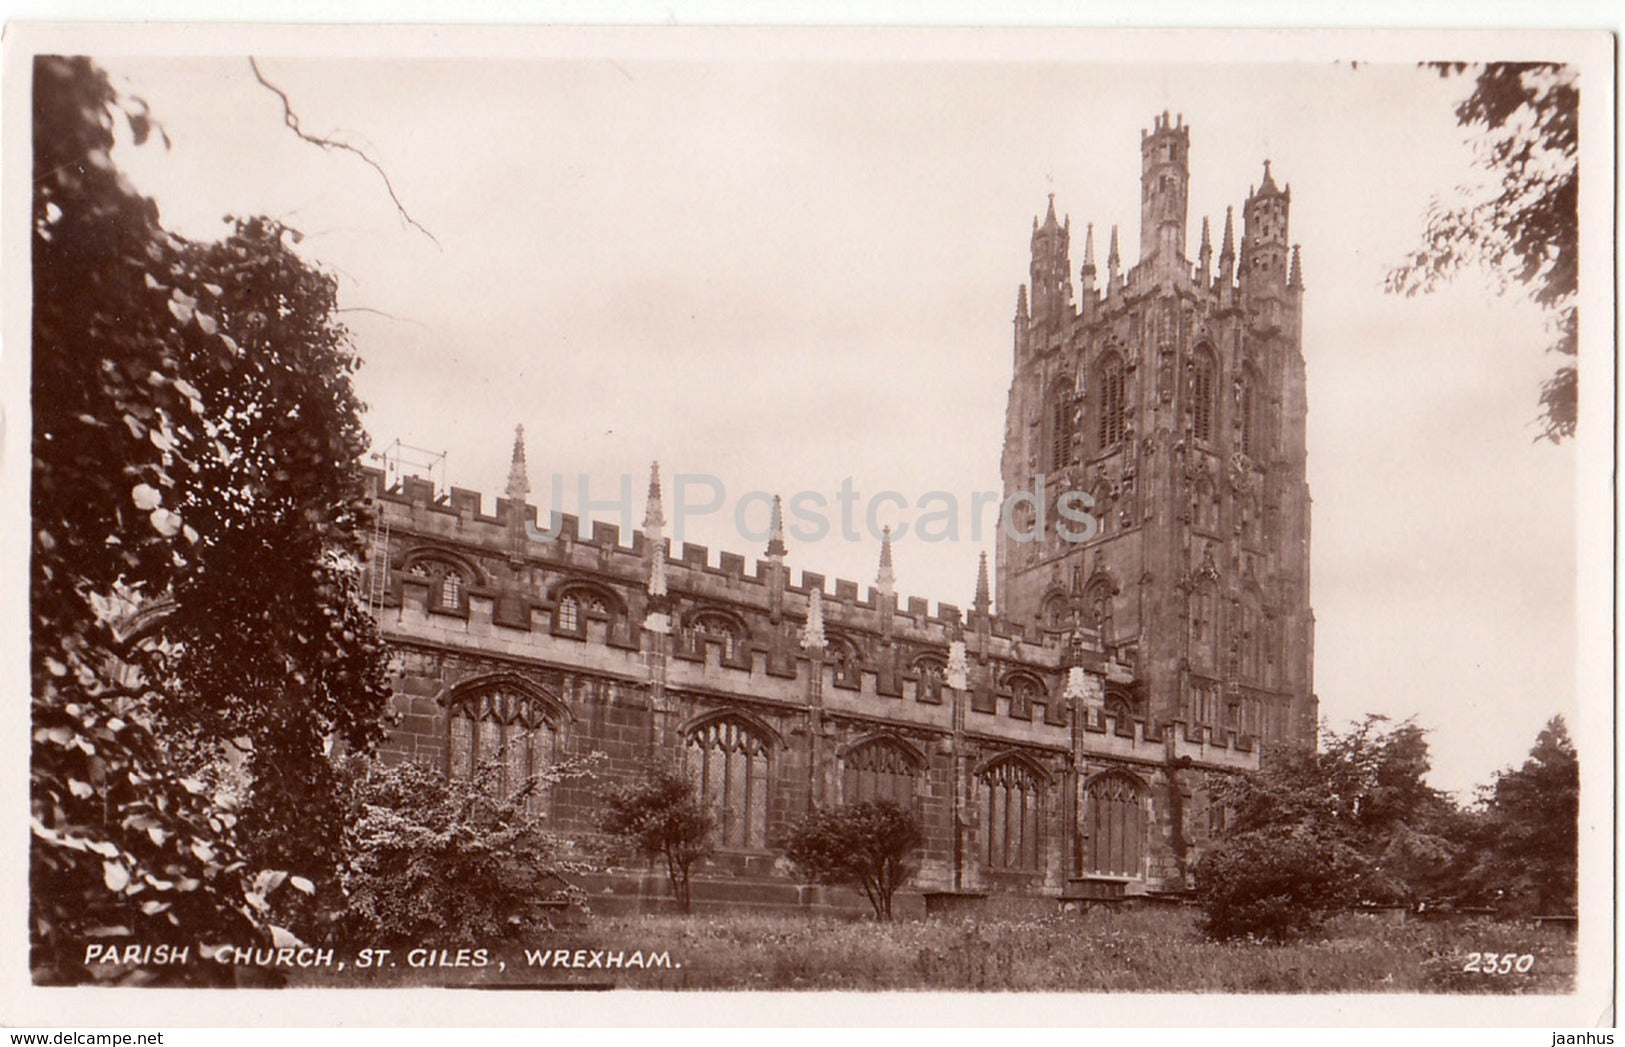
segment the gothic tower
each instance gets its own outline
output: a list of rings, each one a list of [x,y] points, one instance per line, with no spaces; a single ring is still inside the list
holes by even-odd
[[[1098,286],[1091,225],[1075,301],[1068,266],[1070,219],[1057,220],[1052,196],[1044,222],[1034,221],[1030,285],[1018,290],[1011,381],[1001,468],[1011,519],[999,536],[996,571],[997,612],[1062,635],[1090,630],[1134,668],[1133,693],[1120,696],[1139,715],[1158,723],[1176,721],[1265,739],[1313,743],[1317,713],[1312,676],[1313,622],[1309,591],[1309,494],[1307,489],[1301,259],[1289,238],[1290,189],[1277,187],[1266,161],[1262,183],[1244,200],[1239,260],[1228,209],[1216,271],[1206,218],[1195,264],[1185,255],[1191,128],[1164,112],[1141,136],[1140,259],[1124,274],[1113,229],[1104,287]],[[1082,520],[1083,495],[1092,500],[1091,520]]]

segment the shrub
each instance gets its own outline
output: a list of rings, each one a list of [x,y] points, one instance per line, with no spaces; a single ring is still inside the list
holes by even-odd
[[[549,924],[549,913],[560,900],[581,904],[581,895],[562,876],[588,867],[526,810],[526,801],[546,781],[586,775],[585,765],[574,762],[558,766],[502,796],[498,787],[500,771],[495,763],[482,764],[470,778],[452,778],[423,764],[367,765],[355,773],[351,789],[352,817],[346,841],[350,859],[340,878],[348,904],[339,921],[341,934],[350,940],[361,936],[384,943],[439,940],[480,941],[512,939]]]
[[[849,805],[811,813],[787,830],[783,851],[802,876],[819,883],[851,885],[861,888],[872,905],[877,920],[892,920],[892,897],[914,872],[914,860],[925,838],[917,816],[892,802],[882,801]]]
[[[600,823],[604,831],[620,838],[647,859],[662,858],[673,893],[684,913],[691,909],[690,878],[692,865],[709,852],[713,819],[698,797],[693,786],[681,773],[671,768],[656,768],[642,779],[605,790],[606,810]]]
[[[1195,868],[1198,896],[1204,911],[1201,928],[1209,937],[1221,939],[1249,936],[1280,942],[1298,939],[1318,929],[1327,917],[1351,902],[1364,870],[1361,856],[1334,836],[1302,824],[1280,832],[1256,831],[1231,836],[1202,858]]]

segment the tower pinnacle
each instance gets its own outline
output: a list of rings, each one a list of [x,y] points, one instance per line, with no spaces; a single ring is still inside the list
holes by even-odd
[[[784,528],[783,524],[781,500],[779,496],[775,494],[772,505],[770,528],[770,538],[766,550],[766,554],[770,559],[781,562],[787,553],[787,549],[784,539]]]
[[[1219,277],[1221,282],[1227,284],[1233,281],[1234,275],[1235,250],[1233,224],[1233,208],[1227,207],[1219,257]]]
[[[895,585],[895,576],[893,568],[891,538],[892,530],[889,525],[883,528],[878,570],[876,578],[876,586],[883,595],[889,596],[893,594]]]
[[[511,501],[521,504],[531,489],[528,481],[523,424],[516,425],[509,475],[505,490],[506,497]]]
[[[989,614],[991,606],[987,553],[984,551],[980,553],[975,593],[972,606],[975,613],[984,616]]]

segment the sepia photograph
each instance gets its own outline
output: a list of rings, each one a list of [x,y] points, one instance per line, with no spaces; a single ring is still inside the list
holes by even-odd
[[[1259,1024],[1262,996],[1297,1024],[1612,1026],[1615,790],[1613,580],[1615,39],[1603,31],[1337,32],[1009,29],[12,27],[5,48],[5,456],[10,621],[29,638],[5,663],[31,701],[13,711],[16,911],[2,948],[32,1016],[139,1014],[167,1024],[421,1024],[619,1023],[628,998],[675,1024],[707,1024],[690,1003],[723,992],[763,1024],[840,1024],[898,1001],[928,1025],[1023,993],[1038,1024]],[[420,989],[489,990],[454,1010],[391,1005]]]

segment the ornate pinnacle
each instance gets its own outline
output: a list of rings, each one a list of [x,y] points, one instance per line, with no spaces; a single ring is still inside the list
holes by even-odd
[[[1093,226],[1090,222],[1086,227],[1086,232],[1083,262],[1081,273],[1085,283],[1092,282],[1096,269],[1094,255]]]
[[[1233,267],[1235,256],[1233,221],[1233,208],[1227,206],[1219,259],[1219,276],[1228,281],[1232,279],[1234,274]]]
[[[646,502],[646,512],[644,526],[646,532],[655,531],[663,527],[665,521],[663,516],[661,483],[660,482],[658,460],[651,464],[650,477]]]
[[[800,636],[800,646],[806,651],[822,650],[826,642],[824,627],[821,589],[813,589],[810,594],[806,621]]]
[[[1292,251],[1288,287],[1298,290],[1303,289],[1301,265],[1300,245],[1294,245]]]
[[[531,490],[528,480],[523,425],[516,425],[509,476],[504,493],[508,499],[517,503],[522,502]]]
[[[883,530],[876,584],[881,593],[888,596],[893,595],[895,583],[895,575],[893,569],[891,538],[891,529],[888,524]]]
[[[973,600],[973,610],[979,615],[987,616],[991,607],[991,601],[988,570],[987,555],[984,550],[980,555],[975,594]]]
[[[770,537],[766,550],[766,554],[770,559],[782,560],[788,552],[784,539],[784,529],[782,517],[782,509],[780,496],[774,495],[771,512]]]

